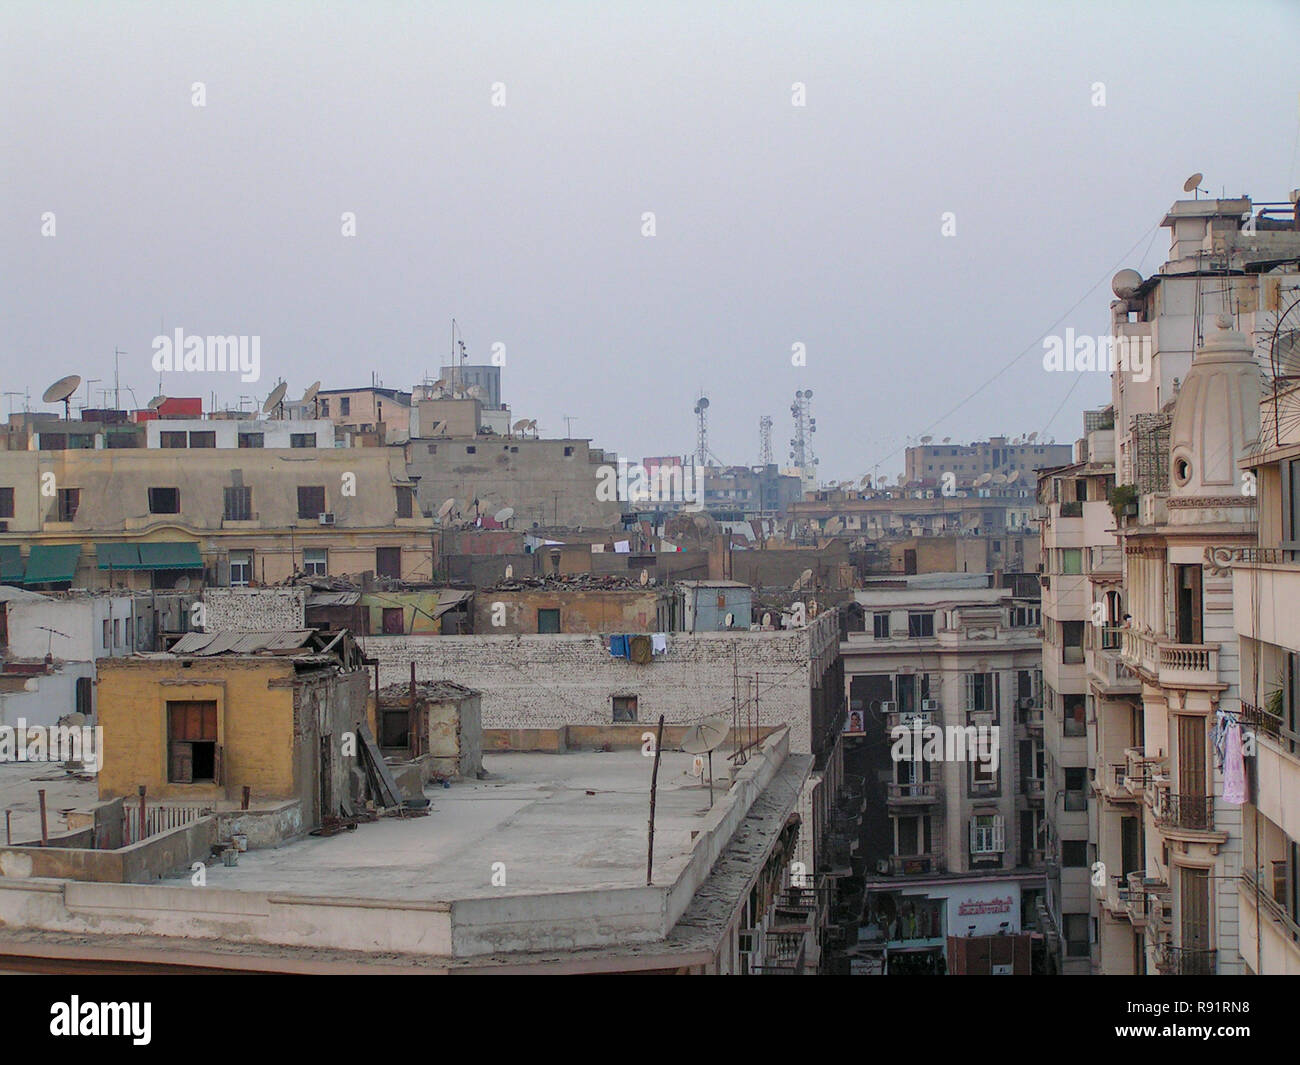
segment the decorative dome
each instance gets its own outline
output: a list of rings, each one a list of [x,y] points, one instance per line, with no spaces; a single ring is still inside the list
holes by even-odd
[[[1258,438],[1261,394],[1260,372],[1247,336],[1232,329],[1232,321],[1227,315],[1218,316],[1215,329],[1198,350],[1176,400],[1170,434],[1170,497],[1242,497],[1242,478],[1236,463],[1249,444]]]

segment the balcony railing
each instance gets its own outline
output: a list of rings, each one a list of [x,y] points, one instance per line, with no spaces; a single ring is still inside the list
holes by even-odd
[[[1218,682],[1218,662],[1219,646],[1206,644],[1183,644],[1164,641],[1151,634],[1122,629],[1122,652],[1125,664],[1157,679],[1160,684],[1175,687],[1187,685],[1194,686],[1212,685]]]
[[[1143,751],[1137,748],[1127,748],[1125,752],[1126,760],[1124,778],[1124,786],[1132,794],[1140,798],[1148,786],[1155,783],[1166,772],[1166,759],[1146,755]]]
[[[1168,975],[1214,975],[1216,971],[1217,952],[1211,949],[1185,948],[1168,945],[1162,945],[1158,951],[1157,966],[1161,973]]]
[[[1240,704],[1239,720],[1242,725],[1277,740],[1281,739],[1285,731],[1282,718],[1268,711],[1262,707],[1243,702]]]
[[[1175,794],[1167,790],[1161,789],[1157,791],[1154,812],[1157,824],[1165,827],[1191,831],[1214,831],[1214,796]]]
[[[939,785],[937,781],[927,781],[910,783],[889,783],[887,795],[890,804],[927,804],[937,802],[939,794]]]
[[[1021,779],[1021,793],[1031,799],[1036,799],[1041,800],[1044,796],[1044,780],[1040,777],[1026,777]]]
[[[1275,898],[1263,885],[1258,883],[1249,870],[1243,870],[1241,877],[1242,887],[1240,893],[1241,897],[1253,902],[1257,897],[1262,908],[1273,921],[1277,923],[1293,943],[1300,943],[1300,924],[1288,910],[1285,903]]]
[[[1102,778],[1102,793],[1111,802],[1129,803],[1138,801],[1143,784],[1132,788],[1129,778],[1130,767],[1128,762],[1112,763],[1104,767],[1104,774]]]
[[[912,875],[924,875],[933,873],[938,870],[939,862],[938,855],[931,853],[904,856],[894,855],[888,859],[891,875],[899,876]]]

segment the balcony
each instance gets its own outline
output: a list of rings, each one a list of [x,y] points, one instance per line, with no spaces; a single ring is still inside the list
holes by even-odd
[[[1124,629],[1122,633],[1122,656],[1125,665],[1139,672],[1165,687],[1190,688],[1221,688],[1218,672],[1219,644],[1181,644],[1164,641],[1151,634]]]
[[[890,712],[885,715],[886,729],[891,732],[897,727],[912,728],[918,723],[922,726],[933,724],[942,725],[943,716],[942,711],[937,709],[930,710],[898,711]]]
[[[1031,735],[1041,736],[1044,725],[1044,712],[1041,706],[1022,707],[1018,712],[1017,723],[1024,728]]]
[[[887,798],[889,806],[918,806],[935,804],[939,798],[939,784],[936,780],[910,783],[888,783]]]
[[[1167,770],[1167,759],[1147,756],[1140,748],[1126,748],[1125,753],[1125,765],[1123,787],[1136,798],[1141,798],[1147,788],[1163,778]]]
[[[927,875],[940,871],[939,855],[932,853],[912,855],[893,855],[888,860],[888,874],[895,876]]]
[[[1145,785],[1130,786],[1129,776],[1130,766],[1127,761],[1120,763],[1111,763],[1103,767],[1103,771],[1099,774],[1101,781],[1099,789],[1103,797],[1111,803],[1132,804],[1140,801],[1140,795]]]
[[[1089,661],[1089,677],[1106,695],[1138,694],[1141,689],[1140,679],[1123,659],[1119,647],[1123,630],[1115,629],[1101,629],[1100,649],[1095,650]],[[1107,646],[1113,642],[1115,647]]]
[[[1242,726],[1274,740],[1280,742],[1285,731],[1282,718],[1259,706],[1244,702],[1240,704],[1239,720]]]
[[[1021,794],[1033,801],[1041,802],[1044,797],[1044,780],[1040,777],[1027,777],[1021,779]]]
[[[1156,788],[1152,805],[1156,824],[1163,829],[1171,829],[1190,832],[1214,832],[1214,796],[1173,794],[1166,786]]]
[[[1118,576],[1122,574],[1123,552],[1121,548],[1117,546],[1090,547],[1089,566],[1089,574],[1096,576]]]
[[[1214,975],[1216,971],[1217,951],[1210,949],[1183,948],[1162,943],[1157,952],[1157,968],[1162,975]]]

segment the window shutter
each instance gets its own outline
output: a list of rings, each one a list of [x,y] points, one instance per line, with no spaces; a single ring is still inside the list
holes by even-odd
[[[1004,832],[1005,824],[1003,815],[997,815],[993,820],[993,828],[992,832],[993,842],[992,850],[999,853],[1003,852],[1005,848],[1004,843]]]
[[[965,707],[968,711],[974,709],[974,674],[967,673],[963,675],[964,691],[964,699]]]
[[[214,784],[218,784],[222,783],[223,757],[223,747],[219,744],[214,744],[214,771],[213,780]]]
[[[977,819],[972,819],[969,826],[969,832],[970,840],[969,842],[971,854],[979,853],[978,832]]]

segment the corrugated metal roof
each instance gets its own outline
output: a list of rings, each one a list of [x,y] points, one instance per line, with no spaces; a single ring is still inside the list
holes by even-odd
[[[350,606],[358,603],[361,595],[360,591],[337,591],[333,592],[314,592],[306,598],[306,607],[318,607]]]
[[[309,642],[315,630],[282,630],[255,632],[191,632],[182,637],[171,649],[171,653],[179,655],[211,656],[225,654],[254,654],[262,652],[290,651],[301,648]]]

